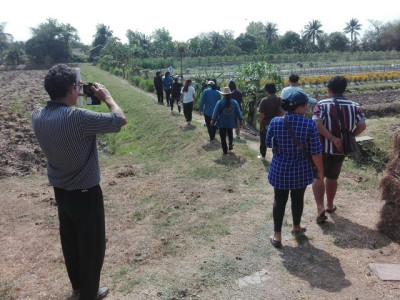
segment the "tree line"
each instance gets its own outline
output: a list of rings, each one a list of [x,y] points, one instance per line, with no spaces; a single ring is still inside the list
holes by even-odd
[[[229,30],[218,32],[214,31],[200,34],[184,42],[174,41],[168,30],[163,27],[155,30],[150,36],[138,31],[128,30],[126,34],[128,42],[123,44],[120,39],[114,35],[110,27],[103,24],[98,24],[91,45],[85,45],[81,43],[76,29],[69,24],[63,24],[54,19],[48,19],[35,28],[31,28],[32,37],[25,42],[14,42],[11,34],[5,32],[5,23],[0,23],[0,64],[50,64],[60,62],[79,62],[101,60],[106,63],[111,60],[122,66],[132,59],[161,58],[193,57],[222,56],[257,55],[304,53],[317,53],[353,51],[386,51],[391,50],[400,51],[400,20],[386,23],[379,21],[370,20],[369,28],[360,36],[362,25],[355,17],[343,25],[343,32],[327,33],[323,31],[323,24],[318,20],[313,20],[306,24],[300,34],[293,31],[288,31],[282,35],[278,35],[278,25],[271,22],[249,22],[245,32],[234,38],[233,32]]]

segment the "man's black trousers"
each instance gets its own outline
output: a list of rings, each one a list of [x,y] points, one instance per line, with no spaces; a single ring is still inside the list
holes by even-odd
[[[104,207],[102,191],[99,185],[89,189],[69,191],[57,188],[54,188],[55,192],[55,196],[58,206],[58,212],[59,218],[61,243],[68,275],[74,290],[80,290],[80,299],[90,300],[96,298],[100,280],[100,275],[104,259],[105,251],[105,226]]]

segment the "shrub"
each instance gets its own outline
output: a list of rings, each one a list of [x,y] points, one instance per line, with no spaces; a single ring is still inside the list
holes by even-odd
[[[154,85],[153,80],[149,79],[145,80],[142,79],[139,84],[139,87],[144,90],[148,92],[152,92],[151,93],[155,92],[155,88]]]
[[[130,77],[130,82],[135,86],[139,87],[140,83],[142,79],[140,76],[133,76],[135,77]]]

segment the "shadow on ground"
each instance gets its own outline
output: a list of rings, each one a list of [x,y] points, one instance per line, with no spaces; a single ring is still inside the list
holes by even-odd
[[[236,156],[236,154],[232,152],[227,153],[229,154],[224,155],[221,149],[221,157],[218,159],[214,160],[215,163],[222,165],[227,165],[231,166],[235,168],[238,168],[242,166],[246,163],[247,159],[239,156]]]
[[[306,236],[297,238],[299,244],[297,247],[283,246],[281,253],[282,263],[289,273],[303,280],[307,280],[312,288],[318,288],[330,292],[339,292],[345,288],[350,286],[351,282],[345,278],[345,274],[341,266],[339,259],[324,251],[313,246],[308,240]]]
[[[387,237],[377,231],[356,223],[349,219],[345,218],[338,214],[334,213],[329,215],[333,222],[327,222],[321,225],[321,230],[322,228],[324,234],[333,236],[335,238],[334,242],[336,246],[343,248],[377,249],[381,248],[390,244],[392,241]]]

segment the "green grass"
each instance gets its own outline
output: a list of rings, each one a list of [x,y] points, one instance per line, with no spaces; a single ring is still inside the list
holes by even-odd
[[[110,152],[124,160],[124,156],[129,156],[129,161],[136,163],[145,160],[165,161],[168,157],[167,153],[175,153],[189,144],[197,137],[192,132],[180,130],[177,121],[168,116],[165,108],[158,106],[151,102],[146,94],[141,93],[136,89],[124,82],[120,78],[111,75],[92,66],[81,66],[82,81],[91,82],[100,82],[105,85],[110,92],[114,99],[123,110],[127,119],[128,123],[119,133],[100,136],[102,140],[108,143]],[[103,105],[86,107],[94,111],[107,112],[107,106]]]

